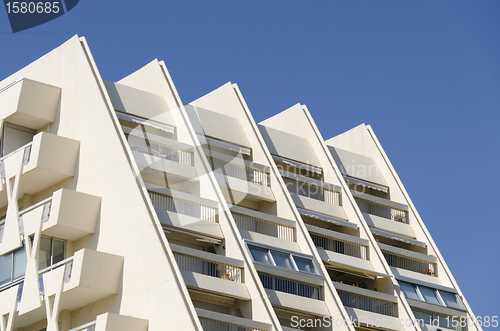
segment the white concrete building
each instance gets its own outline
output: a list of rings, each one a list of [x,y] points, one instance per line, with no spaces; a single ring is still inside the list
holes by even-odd
[[[0,198],[0,331],[125,331],[196,330],[215,331],[286,330],[360,330],[418,331],[450,329],[480,331],[472,312],[370,126],[361,125],[325,142],[306,107],[298,104],[258,124],[254,120],[237,85],[229,83],[188,104],[182,102],[164,63],[155,60],[116,83],[102,79],[85,39],[75,36],[58,48],[0,82],[1,177]]]

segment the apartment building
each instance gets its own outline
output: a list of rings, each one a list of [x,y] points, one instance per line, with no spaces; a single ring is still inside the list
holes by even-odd
[[[475,322],[472,312],[371,127],[362,125],[325,141],[306,106],[298,104],[257,125],[237,85],[230,82],[188,104],[181,100],[164,62],[155,60],[115,83],[102,78],[85,39],[75,36],[58,48],[0,82],[1,158],[0,217],[0,331],[110,331],[203,330],[207,331],[336,330],[348,331],[375,330],[402,331],[449,330],[482,330]]]

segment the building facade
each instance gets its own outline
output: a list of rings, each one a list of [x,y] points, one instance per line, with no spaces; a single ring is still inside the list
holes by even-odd
[[[124,331],[197,330],[214,331],[287,330],[386,330],[393,331],[460,330],[481,331],[470,308],[371,127],[364,124],[324,141],[307,107],[298,104],[262,122],[256,124],[237,85],[229,83],[188,104],[182,102],[164,63],[155,60],[116,83],[102,79],[85,39],[78,36],[0,82],[1,157],[0,222],[0,331]]]

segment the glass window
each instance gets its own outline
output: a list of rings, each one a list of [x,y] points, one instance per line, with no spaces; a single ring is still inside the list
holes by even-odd
[[[54,239],[53,241],[52,254],[52,264],[55,264],[64,260],[64,241],[62,241]]]
[[[424,324],[428,324],[430,325],[432,323],[433,317],[432,313],[419,310],[412,309],[413,312],[416,319],[418,320],[422,320]],[[421,326],[422,326],[420,323],[418,324]]]
[[[267,249],[264,249],[252,246],[249,246],[250,251],[254,260],[254,261],[259,262],[270,265],[273,265],[269,258],[268,251]]]
[[[448,292],[443,291],[439,291],[440,294],[446,306],[459,309],[463,309],[463,306],[462,306],[460,301],[456,294]]]
[[[412,284],[407,283],[403,282],[399,282],[400,286],[401,289],[407,298],[417,300],[422,301],[422,300],[419,296],[414,285]]]
[[[421,286],[419,286],[420,293],[421,293],[425,300],[427,302],[432,304],[441,305],[441,304],[436,294],[437,294],[435,289],[430,288]]]
[[[289,254],[275,251],[271,251],[272,253],[273,258],[277,266],[292,270],[295,270]]]
[[[300,271],[308,272],[309,273],[318,274],[318,273],[315,267],[314,262],[310,259],[305,258],[296,256],[294,256],[294,259],[297,266]]]
[[[7,283],[11,281],[12,271],[12,253],[10,253],[0,256],[0,285],[6,284]]]
[[[24,276],[26,271],[27,263],[27,259],[25,246],[13,252],[13,257],[14,261],[13,276],[13,280],[17,279]]]
[[[40,239],[39,261],[39,270],[42,270],[46,268],[51,265],[51,239],[50,239],[42,237]]]

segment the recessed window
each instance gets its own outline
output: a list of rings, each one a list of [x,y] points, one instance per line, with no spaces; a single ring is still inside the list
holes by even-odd
[[[290,270],[318,275],[319,274],[312,257],[304,256],[300,256],[293,253],[260,247],[252,245],[247,245],[255,262],[259,262],[265,264],[282,268]]]
[[[39,258],[39,270],[42,270],[48,267],[64,260],[64,248],[65,244],[64,241],[52,238],[41,237],[40,245]]]
[[[420,301],[426,302],[432,304],[463,310],[463,306],[457,294],[419,285],[404,282],[400,281],[399,284],[401,289],[407,298]]]
[[[0,256],[0,286],[6,284],[24,276],[25,274],[27,262],[25,247],[23,247],[11,252]]]

